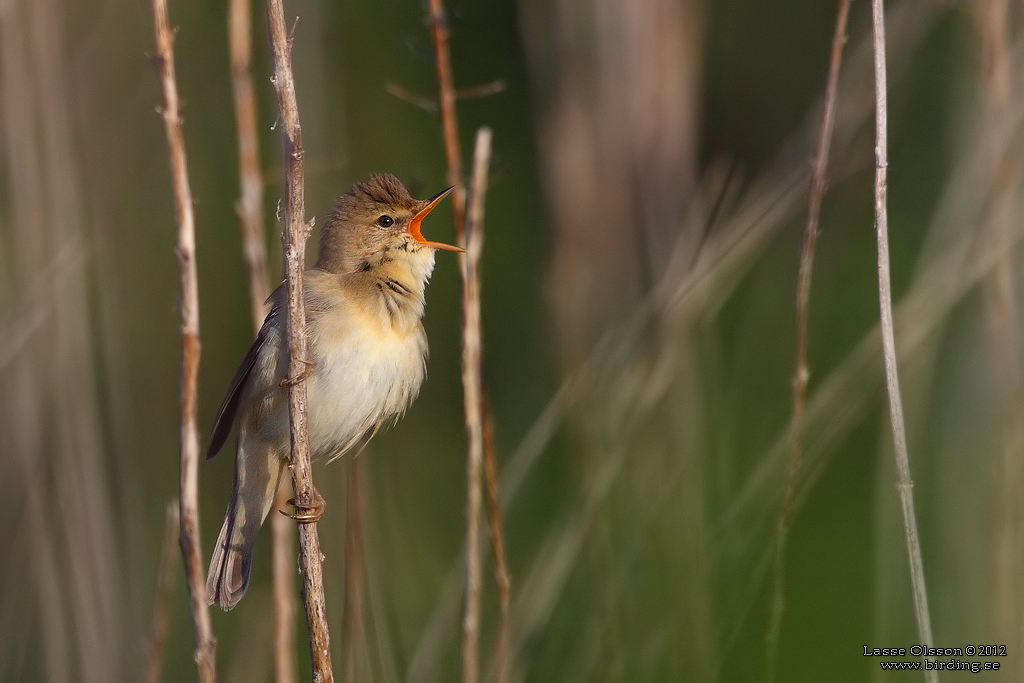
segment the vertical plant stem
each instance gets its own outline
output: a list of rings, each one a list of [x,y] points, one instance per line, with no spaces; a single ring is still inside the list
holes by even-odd
[[[821,204],[826,182],[830,143],[834,126],[839,75],[845,41],[850,0],[840,0],[831,49],[829,69],[825,90],[822,116],[811,173],[806,221],[803,236],[796,294],[795,331],[795,360],[791,450],[788,465],[785,491],[777,528],[772,609],[767,639],[767,670],[769,682],[776,680],[776,666],[784,604],[784,558],[801,457],[802,420],[809,374],[807,363],[807,332],[809,313],[809,299],[816,243],[819,228]]]
[[[499,601],[499,608],[494,669],[495,673],[495,683],[509,683],[509,649],[510,643],[509,620],[511,589],[511,581],[507,568],[504,545],[500,505],[497,486],[497,469],[493,433],[493,417],[488,405],[486,389],[481,391],[485,404],[483,414],[483,447],[485,488],[490,534],[494,556],[494,569]]]
[[[345,608],[344,622],[345,654],[345,683],[358,683],[359,668],[357,660],[359,648],[363,642],[364,633],[363,610],[364,587],[362,546],[363,514],[361,458],[357,455],[350,460],[347,481],[347,509],[345,535]]]
[[[462,631],[463,683],[476,683],[479,675],[479,625],[481,574],[480,548],[481,478],[483,459],[484,406],[482,389],[481,364],[482,353],[480,315],[480,260],[483,244],[483,210],[491,148],[491,130],[481,127],[476,136],[468,222],[465,232],[465,252],[461,258],[463,281],[463,344],[462,371],[468,455],[467,459],[466,558],[466,592]]]
[[[451,66],[448,36],[447,18],[442,0],[429,0],[430,18],[439,86],[439,100],[449,185],[454,186],[452,201],[455,230],[456,244],[462,244],[464,231],[466,194],[462,178],[461,155],[455,104],[456,98]]]
[[[166,524],[161,553],[156,596],[154,603],[147,678],[149,683],[160,683],[162,677],[163,657],[169,621],[168,614],[168,601],[174,585],[176,564],[175,549],[179,542],[179,533],[180,521],[178,500],[175,500],[168,504],[166,514]]]
[[[295,563],[294,543],[295,531],[291,520],[281,514],[272,514],[271,524],[272,556],[272,589],[274,608],[274,662],[276,683],[295,683],[297,667],[294,651],[296,602],[294,585]],[[281,509],[287,499],[287,488],[282,487],[275,502],[275,509]]]
[[[231,69],[239,162],[240,194],[236,207],[240,223],[249,290],[254,332],[258,333],[265,318],[269,293],[262,205],[263,195],[263,181],[260,165],[257,125],[258,120],[255,90],[251,70],[252,37],[250,0],[231,0],[229,8],[229,34]],[[296,679],[296,665],[294,653],[295,614],[294,565],[294,526],[286,517],[274,514],[270,519],[272,547],[272,590],[274,610],[274,662],[276,683],[294,683]],[[273,506],[279,510],[288,497],[287,488],[283,486]]]
[[[929,647],[933,645],[933,641],[920,545],[913,500],[911,475],[897,370],[893,320],[887,220],[887,104],[886,57],[883,0],[872,0],[872,12],[876,108],[875,185],[875,218],[877,239],[880,317],[884,364],[893,436],[897,483],[901,501],[918,630],[921,643]],[[925,677],[929,683],[937,683],[939,674],[934,670],[926,670]]]
[[[211,683],[216,680],[215,645],[206,599],[199,529],[198,490],[199,439],[196,414],[200,347],[198,287],[195,248],[195,230],[192,198],[189,184],[173,56],[173,34],[169,26],[166,0],[153,0],[156,49],[155,61],[159,72],[162,95],[162,112],[168,144],[177,226],[177,253],[180,277],[180,297],[182,328],[182,365],[180,407],[180,540],[194,625],[196,648],[195,658],[200,683]]]
[[[291,461],[296,513],[309,518],[298,522],[299,562],[303,580],[302,593],[305,604],[314,683],[333,683],[333,676],[323,582],[323,562],[316,523],[323,502],[313,485],[309,448],[306,384],[301,379],[307,367],[307,342],[305,326],[303,277],[306,240],[312,227],[304,220],[303,151],[291,61],[291,46],[285,23],[282,0],[267,0],[266,9],[274,67],[273,80],[281,113],[285,194],[285,223],[282,238],[284,250],[288,312],[289,390]]]
[[[254,325],[258,332],[266,314],[266,302],[269,296],[262,208],[263,182],[260,165],[257,125],[258,120],[255,89],[251,72],[251,0],[230,0],[229,15],[229,34],[231,70],[239,163],[240,195],[236,207],[240,223]]]
[[[453,215],[456,244],[466,245],[465,226],[466,197],[462,179],[461,155],[455,103],[456,97],[450,59],[447,20],[442,0],[430,0],[429,4],[431,25],[439,87],[439,100],[449,184],[455,187],[453,194]],[[489,504],[490,525],[495,556],[495,567],[501,605],[496,663],[498,667],[498,683],[507,681],[508,645],[508,609],[510,584],[505,563],[499,508]],[[471,575],[467,574],[467,593],[466,610],[463,627],[463,681],[475,681],[478,674],[478,639],[466,631],[470,621]],[[479,463],[473,465],[474,447],[471,439],[468,448],[467,459],[467,510],[476,497],[479,512]],[[482,456],[490,461],[485,473],[488,490],[497,491],[496,471],[492,435],[488,431],[483,435]],[[467,518],[467,557],[479,557],[478,549],[469,542],[472,537],[478,544],[478,518]],[[463,257],[462,283],[464,307],[464,326],[469,315],[465,307],[470,285],[466,266],[470,257]],[[481,384],[477,390],[482,423],[490,423],[485,390]],[[490,129],[481,129],[477,135],[478,153],[482,137],[486,137],[488,161],[490,152]],[[468,421],[472,403],[468,392],[465,397],[467,416],[467,434],[469,429]],[[472,632],[478,635],[478,606]],[[484,188],[479,199],[482,213]],[[465,367],[466,341],[464,337],[464,373]],[[475,591],[479,594],[479,576]],[[482,183],[486,184],[486,167]],[[467,573],[472,563],[467,561]],[[473,478],[474,468],[478,475]]]

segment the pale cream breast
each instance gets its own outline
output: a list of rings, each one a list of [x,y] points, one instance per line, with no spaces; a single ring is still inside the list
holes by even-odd
[[[420,322],[402,332],[382,323],[378,315],[348,300],[319,318],[310,327],[310,344],[314,365],[312,374],[307,383],[311,448],[315,457],[331,457],[350,447],[362,437],[365,432],[402,413],[416,396],[425,376],[426,338]]]

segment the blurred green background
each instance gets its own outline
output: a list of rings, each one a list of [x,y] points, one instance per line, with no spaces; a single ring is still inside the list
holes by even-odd
[[[792,405],[795,289],[810,165],[838,3],[674,0],[454,0],[447,5],[455,85],[463,89],[501,79],[502,92],[457,103],[464,160],[479,125],[494,129],[482,294],[485,369],[507,502],[504,519],[512,589],[512,681],[767,681],[775,530],[784,490]],[[0,172],[0,373],[3,382],[0,445],[0,681],[128,681],[145,673],[166,506],[177,495],[180,340],[174,218],[148,3],[119,0],[9,0],[0,4],[0,116],[5,136]],[[936,645],[1005,644],[1009,654],[986,680],[1019,680],[1024,672],[1024,524],[1019,323],[1021,15],[1007,0],[889,2],[890,228],[897,334],[918,514]],[[872,207],[873,127],[869,2],[852,5],[810,306],[808,399],[796,511],[785,554],[785,602],[774,681],[920,681],[921,673],[885,673],[862,649],[917,644],[877,332],[878,302]],[[356,681],[456,680],[465,494],[458,260],[441,252],[428,294],[429,379],[407,415],[360,454],[364,498],[364,634],[348,645],[343,634],[347,459],[313,468],[328,507],[321,526],[336,678],[342,681],[346,652],[358,658]],[[389,83],[435,99],[436,76],[425,2],[288,0],[305,156],[307,215],[323,218],[337,196],[372,172],[394,172],[421,198],[447,186],[439,117],[387,93]],[[200,429],[206,439],[215,410],[253,336],[236,208],[239,189],[225,2],[170,2],[191,185],[195,199],[201,315]],[[219,675],[226,681],[272,680],[269,532],[263,532],[247,597],[230,613],[213,612]],[[270,281],[280,282],[281,145],[262,4],[256,2],[253,30]],[[179,559],[162,668],[164,681],[194,680],[193,635]],[[200,466],[203,561],[223,519],[234,470],[229,453]],[[489,550],[486,546],[482,667],[489,676],[497,616]],[[445,203],[424,228],[429,238],[451,240],[451,209]],[[301,681],[309,678],[302,613],[296,636]]]

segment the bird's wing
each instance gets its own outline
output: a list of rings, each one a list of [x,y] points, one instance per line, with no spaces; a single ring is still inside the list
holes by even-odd
[[[281,310],[280,296],[275,292],[270,299],[272,305],[261,329],[238,369],[231,383],[215,418],[207,458],[211,459],[221,450],[232,429],[241,397],[248,380],[272,334],[272,329]]]

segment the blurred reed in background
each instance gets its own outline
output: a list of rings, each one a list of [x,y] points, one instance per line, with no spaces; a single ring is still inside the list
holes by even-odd
[[[807,184],[837,2],[756,4],[735,0],[596,0],[590,3],[495,0],[448,4],[456,88],[504,80],[505,91],[458,105],[464,150],[479,124],[494,128],[494,151],[481,289],[486,383],[491,396],[512,578],[512,681],[744,681],[764,679],[774,541],[790,446],[794,296]],[[120,0],[8,0],[0,3],[0,292],[0,681],[135,681],[146,668],[167,503],[176,495],[178,344],[173,214],[153,69],[149,6]],[[890,211],[896,326],[918,512],[936,645],[1006,644],[1009,654],[989,681],[1024,676],[1024,516],[1020,355],[1022,16],[1007,0],[894,0],[889,6]],[[872,230],[872,77],[867,3],[853,3],[810,306],[808,393],[787,566],[777,681],[888,681],[862,647],[911,646],[916,639],[885,405]],[[440,262],[430,290],[427,323],[432,353],[427,386],[407,417],[358,458],[362,489],[349,485],[351,462],[315,466],[317,485],[329,504],[321,525],[335,662],[350,652],[358,681],[448,681],[458,675],[464,511],[458,277],[454,263]],[[387,94],[394,82],[430,101],[437,87],[422,3],[295,1],[295,69],[306,157],[308,215],[324,216],[335,196],[372,171],[394,171],[422,197],[444,187],[445,167],[438,116]],[[235,204],[239,194],[226,4],[176,0],[170,6],[196,211],[203,350],[199,420],[204,431],[253,331]],[[234,612],[213,615],[223,681],[272,680],[269,541],[260,541],[249,595]],[[254,62],[271,281],[280,279],[280,160],[262,7],[253,3]],[[163,680],[193,679],[192,635],[180,572],[169,601]],[[232,471],[229,457],[201,467],[202,538],[214,539]],[[495,639],[496,596],[486,570],[480,653],[487,673]],[[346,552],[358,554],[360,617],[343,628]],[[425,229],[441,240],[449,229],[446,213]],[[296,644],[301,671],[309,669],[301,627]],[[361,533],[344,536],[348,515],[361,516]]]

